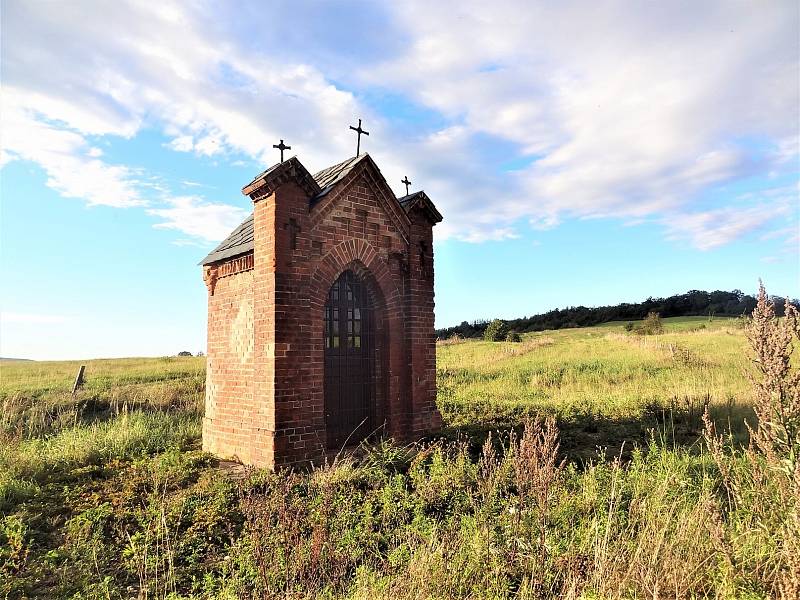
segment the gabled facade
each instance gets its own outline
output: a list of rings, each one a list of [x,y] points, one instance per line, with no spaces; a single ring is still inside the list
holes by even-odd
[[[270,468],[320,459],[366,439],[386,435],[401,441],[417,439],[438,429],[442,421],[436,406],[432,227],[443,218],[423,191],[397,199],[370,156],[365,154],[311,175],[296,157],[267,169],[242,189],[253,201],[254,213],[203,261],[203,274],[208,290],[208,331],[206,409],[203,427],[203,448],[220,456]]]

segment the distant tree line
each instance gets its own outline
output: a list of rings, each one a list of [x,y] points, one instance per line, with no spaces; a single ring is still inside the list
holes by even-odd
[[[623,303],[611,306],[593,307],[578,306],[552,310],[546,313],[504,321],[507,331],[514,331],[519,333],[567,328],[586,327],[612,321],[627,321],[644,319],[649,313],[656,313],[662,318],[685,316],[735,316],[750,315],[758,302],[755,297],[744,293],[739,290],[710,292],[693,290],[686,293],[663,298],[650,298],[640,303]],[[444,339],[457,335],[464,338],[483,337],[490,321],[480,320],[471,323],[464,321],[460,325],[436,330],[437,339]],[[774,297],[776,314],[781,317],[784,313],[784,298]],[[797,306],[800,302],[794,298],[791,303]]]

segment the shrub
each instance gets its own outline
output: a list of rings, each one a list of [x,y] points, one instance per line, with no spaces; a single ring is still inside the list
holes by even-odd
[[[634,329],[634,332],[639,335],[655,335],[664,333],[664,328],[659,313],[651,311],[648,314],[641,324]]]
[[[627,332],[631,332],[634,330],[635,326],[633,322],[627,322],[624,327],[624,330]]]
[[[493,341],[491,342],[501,341],[505,339],[508,333],[508,327],[504,320],[494,319],[486,328],[484,336],[485,341]]]
[[[437,345],[450,345],[463,343],[466,340],[456,333],[449,337],[444,339],[437,339]]]
[[[506,337],[506,341],[509,342],[516,343],[521,342],[521,336],[517,332],[512,330],[508,333]]]

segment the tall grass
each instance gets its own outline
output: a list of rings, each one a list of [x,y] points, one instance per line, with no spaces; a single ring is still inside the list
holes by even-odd
[[[189,358],[91,360],[86,371],[86,383],[74,397],[70,392],[79,362],[35,363],[6,362],[1,364],[2,385],[0,389],[0,509],[36,494],[39,485],[68,477],[73,470],[114,460],[124,460],[163,451],[170,447],[186,447],[199,440],[204,386],[203,359]]]
[[[189,415],[134,412],[124,414],[110,421],[69,428],[49,437],[23,441],[17,444],[0,444],[0,509],[6,507],[32,493],[36,485],[64,479],[74,470],[115,460],[128,460],[175,448],[183,449],[191,447],[200,437],[200,424],[197,419]]]
[[[65,409],[73,399],[60,396],[72,375],[72,365],[51,376],[37,365],[21,366],[0,398],[16,398],[0,452],[0,594],[11,597],[138,598],[606,598],[796,598],[800,589],[800,484],[794,442],[798,378],[786,332],[797,334],[796,317],[776,321],[764,304],[748,334],[758,362],[753,366],[745,332],[726,321],[664,320],[665,333],[646,337],[626,334],[620,325],[531,335],[518,344],[466,342],[439,347],[439,405],[449,426],[448,437],[402,448],[387,442],[307,472],[248,472],[244,478],[232,476],[198,450],[203,379],[196,363],[138,362],[127,376],[122,362],[107,367],[116,374],[90,380],[79,412]],[[40,401],[66,416],[27,425]],[[31,368],[46,390],[26,380],[23,369]],[[478,428],[484,431],[478,448],[468,434]]]
[[[373,468],[350,466],[336,476],[319,470],[310,477],[271,478],[268,483],[243,482],[245,525],[242,537],[231,552],[243,566],[229,584],[235,593],[248,597],[297,597],[340,596],[388,598],[466,598],[773,597],[780,594],[790,575],[782,547],[791,541],[785,526],[790,516],[772,503],[777,493],[773,481],[752,482],[741,488],[734,504],[719,493],[720,478],[712,457],[666,448],[655,441],[626,464],[613,459],[599,460],[582,471],[555,460],[553,429],[528,426],[520,440],[507,440],[501,451],[488,444],[476,465],[463,449],[440,446],[428,450],[410,465],[408,472],[389,477]],[[745,482],[752,466],[739,454],[728,457],[728,466]],[[744,507],[745,498],[769,505],[770,511]]]
[[[464,444],[437,444],[420,452],[405,471],[391,475],[371,467],[346,466],[344,480],[324,470],[294,480],[279,477],[269,486],[246,487],[244,538],[259,550],[245,555],[255,563],[254,577],[236,590],[258,590],[257,594],[311,597],[323,593],[376,598],[523,598],[798,597],[798,482],[786,478],[787,434],[773,435],[776,413],[784,422],[795,422],[775,406],[775,390],[790,389],[784,409],[797,397],[797,374],[788,367],[791,348],[780,335],[766,336],[758,330],[759,318],[775,323],[767,313],[756,317],[749,336],[760,366],[769,355],[784,369],[763,367],[754,381],[757,391],[759,421],[752,446],[743,448],[729,435],[724,442],[706,432],[711,449],[677,447],[654,435],[647,446],[636,448],[628,461],[601,455],[582,468],[560,461],[555,423],[527,420],[522,435],[489,436],[476,463]],[[716,358],[676,352],[674,346],[653,346],[657,361],[669,361],[673,370],[710,369]],[[500,359],[455,376],[484,385],[500,377],[512,381],[516,370]],[[609,365],[599,362],[572,372],[609,372]],[[345,495],[318,484],[332,479],[345,484]],[[725,371],[741,391],[743,375]],[[712,428],[710,401],[706,403],[706,428]],[[574,376],[563,368],[557,386]],[[487,352],[487,346],[476,345],[470,352]],[[340,540],[348,538],[350,551],[341,548]],[[769,434],[770,447],[758,439]],[[611,365],[610,372],[618,373],[620,365]]]

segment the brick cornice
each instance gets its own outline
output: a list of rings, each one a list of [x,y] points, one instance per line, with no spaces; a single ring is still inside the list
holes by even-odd
[[[242,193],[251,197],[254,202],[268,196],[285,183],[293,181],[305,191],[309,198],[320,192],[320,188],[313,177],[295,156],[269,169],[257,177],[242,189]]]
[[[251,253],[221,263],[205,267],[203,271],[203,277],[210,295],[214,294],[216,284],[219,279],[254,269],[254,256],[252,251]]]
[[[420,191],[402,199],[405,212],[410,217],[414,209],[418,209],[433,226],[444,219],[441,214],[424,191]]]

